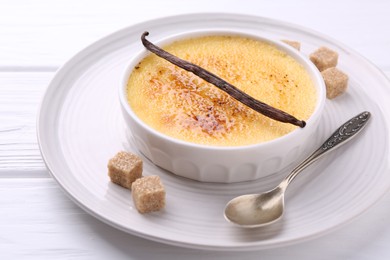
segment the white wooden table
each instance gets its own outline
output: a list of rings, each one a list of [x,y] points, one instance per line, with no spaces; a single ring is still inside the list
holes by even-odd
[[[267,1],[200,0],[194,1],[122,1],[118,0],[102,1],[81,1],[77,0],[59,1],[40,0],[36,1],[0,1],[0,259],[214,259],[390,259],[390,193],[366,212],[348,224],[333,232],[317,239],[287,247],[242,253],[202,251],[175,247],[145,240],[114,229],[84,212],[65,195],[46,169],[40,154],[36,138],[36,118],[40,100],[55,71],[68,59],[83,47],[116,30],[146,20],[169,15],[199,12],[231,12],[256,15],[282,20],[310,28],[336,39],[360,53],[380,68],[385,74],[390,75],[390,2],[377,0],[365,1],[286,1],[279,0]]]

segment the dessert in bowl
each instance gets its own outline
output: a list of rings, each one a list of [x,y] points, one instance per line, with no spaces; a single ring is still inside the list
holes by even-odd
[[[120,88],[120,100],[124,118],[138,149],[155,164],[177,175],[204,182],[232,182],[247,181],[263,177],[281,170],[298,159],[307,151],[307,147],[319,124],[325,101],[325,86],[320,73],[309,60],[293,48],[281,42],[246,33],[226,31],[198,31],[180,34],[156,42],[157,45],[178,57],[202,67],[238,88],[252,97],[304,120],[307,125],[302,128],[269,118],[246,106],[216,87],[193,74],[176,66],[144,49],[132,58],[125,71]]]

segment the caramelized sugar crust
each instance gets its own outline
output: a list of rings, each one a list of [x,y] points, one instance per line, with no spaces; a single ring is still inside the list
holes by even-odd
[[[139,118],[155,129],[169,136],[183,140],[200,144],[223,146],[247,145],[271,140],[291,132],[296,126],[278,122],[263,116],[235,100],[221,90],[191,73],[175,66],[153,54],[151,54],[139,63],[130,76],[128,83],[128,102]],[[283,110],[303,120],[307,120],[313,112],[316,102],[316,91],[309,75],[303,67],[291,57],[267,43],[241,37],[223,36],[208,36],[175,42],[164,49],[181,58],[196,64],[206,69],[239,88],[255,98],[270,105]]]

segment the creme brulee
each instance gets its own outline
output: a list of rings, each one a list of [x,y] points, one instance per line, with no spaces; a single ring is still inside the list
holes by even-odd
[[[128,101],[135,114],[143,121],[156,130],[166,135],[189,142],[207,145],[222,146],[236,146],[254,144],[271,140],[287,134],[297,127],[293,125],[279,122],[264,116],[240,103],[213,85],[206,82],[197,76],[178,67],[155,55],[151,54],[142,60],[131,73],[127,84]],[[314,111],[317,100],[315,87],[309,74],[304,67],[291,57],[268,43],[238,36],[206,36],[178,41],[164,47],[165,50],[181,58],[198,65],[211,72],[255,98],[274,107],[285,111],[302,120],[307,120]]]

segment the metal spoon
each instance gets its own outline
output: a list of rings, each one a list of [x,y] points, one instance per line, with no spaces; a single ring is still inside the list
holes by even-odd
[[[282,217],[284,210],[284,194],[288,186],[301,171],[325,154],[344,144],[362,130],[368,121],[371,114],[366,111],[352,118],[341,126],[313,153],[295,168],[278,186],[271,190],[260,194],[252,194],[240,196],[233,199],[226,205],[225,212],[225,219],[242,227],[248,227],[250,228],[264,226],[272,223],[278,220]]]

